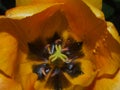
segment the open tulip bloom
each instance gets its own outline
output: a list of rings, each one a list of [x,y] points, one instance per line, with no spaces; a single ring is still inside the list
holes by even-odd
[[[101,0],[17,0],[17,6],[7,11],[5,15],[0,17],[0,90],[120,90],[120,38],[118,33],[116,29],[112,23],[105,20],[104,15],[101,10],[102,2]]]

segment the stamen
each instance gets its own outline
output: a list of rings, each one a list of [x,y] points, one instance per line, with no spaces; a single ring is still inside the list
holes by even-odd
[[[51,76],[52,77],[60,73],[60,69],[56,68],[55,67],[55,71],[54,69],[53,72]]]
[[[45,47],[48,51],[49,54],[52,54],[54,51],[54,45],[51,46],[51,48],[50,48],[50,44],[47,44]]]
[[[65,62],[67,63],[71,63],[72,61],[72,59],[69,59]]]
[[[42,63],[44,64],[34,65],[33,68],[33,72],[37,74],[38,76],[38,80],[44,80],[46,76],[47,76],[51,69],[52,68],[48,65],[50,64]]]
[[[41,70],[44,76],[46,76],[45,69],[43,67],[42,70]]]
[[[50,52],[50,47],[48,47],[48,50],[49,54],[52,54],[51,50]]]
[[[68,47],[64,48],[63,47],[62,52],[70,50],[67,48]]]
[[[63,41],[61,39],[57,39],[55,42],[55,44],[59,44],[59,42]]]

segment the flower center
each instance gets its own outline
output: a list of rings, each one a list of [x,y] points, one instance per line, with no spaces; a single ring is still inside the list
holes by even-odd
[[[49,84],[50,86],[50,88],[58,88],[62,90],[62,88],[67,87],[69,87],[71,83],[67,79],[64,75],[63,73],[67,73],[70,77],[74,78],[79,76],[80,75],[84,73],[81,71],[80,64],[79,62],[76,62],[76,59],[81,57],[82,55],[83,57],[83,53],[81,52],[82,42],[76,42],[76,41],[72,39],[68,39],[65,43],[60,37],[58,38],[53,38],[50,42],[45,45],[42,45],[41,42],[41,40],[39,44],[33,43],[29,44],[30,53],[31,52],[35,54],[39,57],[39,60],[45,61],[44,63],[36,65],[33,65],[33,72],[37,74],[38,76],[38,80],[42,81],[46,81],[47,83],[47,88]],[[49,78],[48,77],[47,82],[45,79],[47,75]],[[55,83],[58,82],[58,84]],[[65,81],[66,83],[66,84],[64,83]]]

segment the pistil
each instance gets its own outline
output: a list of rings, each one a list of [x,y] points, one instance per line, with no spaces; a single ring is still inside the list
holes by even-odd
[[[53,62],[57,60],[58,58],[64,62],[67,62],[68,61],[68,57],[64,54],[63,55],[61,45],[55,45],[55,49],[56,49],[55,53],[50,56],[49,59],[52,63]]]

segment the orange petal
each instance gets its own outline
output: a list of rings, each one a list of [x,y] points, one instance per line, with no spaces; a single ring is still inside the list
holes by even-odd
[[[110,34],[107,30],[107,26],[104,20],[101,20],[95,17],[95,16],[89,8],[81,1],[73,0],[75,1],[69,0],[69,2],[65,3],[64,10],[66,16],[69,24],[69,26],[71,30],[78,38],[78,39],[83,41],[84,42],[84,46],[86,56],[95,63],[98,69],[100,69],[100,71],[101,75],[107,73],[107,74],[111,74],[115,73],[118,68],[120,65],[120,58],[119,54],[120,52],[120,45]],[[97,50],[97,54],[96,52]],[[77,17],[79,18],[76,18]]]
[[[57,5],[57,3],[48,3],[46,4],[35,4],[23,6],[21,6],[14,8],[11,9],[6,12],[6,16],[9,18],[16,19],[22,19],[26,17],[31,16],[40,12],[44,11],[46,9],[55,5]]]
[[[78,40],[82,40],[84,43],[84,49],[86,56],[88,56],[89,59],[93,61],[96,66],[99,70],[101,75],[104,74],[111,74],[115,73],[119,66],[119,61],[120,55],[119,57],[120,50],[120,46],[118,42],[113,38],[107,30],[107,26],[104,20],[98,19],[93,13],[87,5],[80,0],[73,0],[59,1],[59,0],[57,2],[63,2],[65,4],[58,4],[51,6],[48,8],[47,8],[38,14],[34,15],[34,16],[23,19],[20,21],[18,21],[18,24],[17,24],[25,34],[26,37],[29,42],[34,40],[39,37],[46,38],[47,38],[53,35],[53,33],[57,31],[59,28],[59,31],[63,31],[63,28],[65,31],[66,27],[66,21],[68,22],[68,26],[67,26],[70,30],[69,31],[73,33],[77,38],[78,36]],[[54,2],[54,0],[49,0],[52,1]],[[42,34],[45,33],[44,35]],[[62,15],[61,13],[62,11]],[[96,52],[97,50],[97,54]]]
[[[97,42],[95,47],[93,51],[93,56],[95,56],[95,63],[97,67],[98,68],[101,75],[104,74],[113,74],[117,71],[120,66],[120,54],[119,56],[120,50],[120,44],[111,36],[113,35],[110,35],[107,31],[106,35],[103,35],[103,38],[102,38]]]
[[[29,74],[25,76],[24,75],[22,81],[24,82],[22,82],[24,90],[35,90],[34,86],[36,81],[37,81],[37,75],[32,73],[30,74]]]
[[[94,90],[120,90],[120,71],[118,72],[117,72],[115,76],[111,77],[107,77],[109,78],[105,77],[96,79],[96,81],[95,81],[93,86],[90,86],[93,88],[88,88],[88,90],[91,90],[89,89]]]
[[[96,17],[87,5],[80,0],[79,1],[77,0],[69,0],[69,1],[65,3],[63,7],[65,15],[67,18],[71,32],[75,33],[78,38],[79,36],[79,38],[84,40],[85,38],[87,39],[91,39],[92,41],[90,42],[94,44],[97,41],[95,40],[99,38],[101,34],[103,34],[104,31],[106,27],[105,22],[97,18]],[[93,39],[93,36],[96,35],[96,38]],[[98,29],[97,27],[99,26],[102,27]],[[99,33],[96,32],[100,31],[99,32]],[[92,34],[91,32],[92,30]],[[104,30],[101,30],[102,29]]]
[[[21,86],[16,82],[10,78],[3,76],[5,75],[0,74],[0,90],[22,90]]]
[[[66,22],[66,18],[67,19],[69,30],[72,33],[77,37],[78,37],[78,40],[82,40],[84,42],[84,46],[86,57],[87,55],[89,59],[93,61],[96,66],[99,70],[100,71],[100,75],[105,74],[111,74],[115,73],[119,66],[119,61],[120,56],[118,55],[120,52],[120,47],[119,43],[115,40],[114,39],[107,30],[107,26],[104,20],[101,20],[96,17],[93,13],[88,6],[81,1],[73,0],[65,0],[67,1],[63,3],[65,4],[60,5],[58,4],[54,6],[52,6],[48,8],[42,12],[31,17],[26,18],[20,21],[18,26],[20,26],[24,31],[29,39],[27,40],[32,41],[34,40],[40,36],[42,38],[47,38],[53,35],[57,30],[62,31],[66,27],[64,22]],[[107,36],[107,39],[104,43],[104,40]],[[93,54],[96,53],[96,49],[98,53],[97,54]],[[41,33],[45,33],[44,35]],[[62,11],[59,10],[61,9]],[[99,45],[99,49],[98,47]],[[30,23],[31,22],[33,23]],[[24,27],[26,28],[23,28]],[[110,47],[107,47],[108,46]],[[114,47],[116,48],[113,48]]]
[[[8,25],[4,25],[5,22],[1,22],[2,20],[0,22],[0,70],[1,70],[6,74],[10,76],[14,75],[13,74],[14,69],[15,71],[15,66],[16,66],[18,61],[16,60],[17,58],[18,43],[15,37],[14,37],[9,33],[2,30],[10,30],[11,26],[9,28],[9,24],[5,23]]]
[[[60,31],[61,31],[65,28],[67,23],[66,24],[66,20],[65,17],[61,14],[59,10],[61,5],[62,4],[58,4],[53,6],[52,6],[48,8],[42,12],[34,15],[30,17],[23,19],[18,22],[18,26],[20,26],[23,31],[23,33],[24,31],[26,35],[29,41],[29,42],[34,40],[38,38],[39,36],[42,39],[44,39],[52,36],[55,32],[59,30]],[[44,33],[46,34],[43,34]]]
[[[101,19],[105,20],[104,13],[99,9],[92,5],[88,3],[86,3],[92,11],[96,16],[97,17]]]

